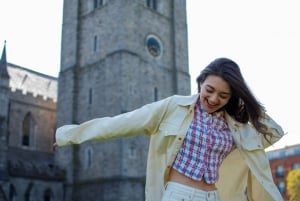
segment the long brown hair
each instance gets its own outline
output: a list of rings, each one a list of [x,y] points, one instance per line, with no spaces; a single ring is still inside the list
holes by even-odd
[[[242,123],[246,123],[250,122],[258,132],[262,133],[267,141],[268,140],[267,136],[271,137],[272,135],[267,131],[267,127],[262,123],[259,120],[264,117],[265,109],[263,105],[257,100],[247,85],[241,73],[239,66],[233,61],[227,58],[217,58],[201,71],[200,75],[197,77],[198,91],[200,93],[200,85],[204,82],[208,75],[215,75],[220,77],[226,81],[229,85],[231,89],[232,95],[228,103],[224,107],[227,113],[231,116],[237,121]]]

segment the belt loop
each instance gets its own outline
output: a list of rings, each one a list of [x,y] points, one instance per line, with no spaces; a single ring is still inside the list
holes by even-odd
[[[189,200],[192,201],[194,199],[196,192],[196,188],[195,190],[194,188],[188,197]]]
[[[216,190],[215,190],[211,192],[211,198],[212,196],[214,200],[218,200],[219,199],[218,195],[218,191]]]
[[[207,200],[210,200],[211,194],[211,192],[209,190],[206,194],[207,196]]]
[[[206,200],[209,201],[218,200],[218,195],[216,190],[214,191],[210,191],[206,192]]]
[[[168,181],[164,186],[164,190],[166,190],[168,185]]]

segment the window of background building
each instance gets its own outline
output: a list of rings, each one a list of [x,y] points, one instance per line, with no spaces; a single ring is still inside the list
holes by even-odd
[[[9,200],[11,201],[15,201],[16,199],[16,194],[17,196],[15,188],[12,184],[10,184],[9,191]]]
[[[146,0],[147,2],[147,7],[148,7],[152,9],[157,10],[157,4],[156,0]]]
[[[92,103],[93,97],[93,90],[91,87],[89,90],[89,97],[88,95],[89,99],[89,105],[93,104]]]
[[[292,168],[293,169],[300,169],[300,163],[296,162],[297,163],[293,163]]]
[[[94,0],[94,9],[95,9],[103,5],[103,0]]]
[[[93,45],[93,50],[94,52],[98,52],[98,36],[94,36]]]
[[[33,187],[33,183],[29,183],[28,185],[25,193],[24,196],[25,201],[31,201],[31,197],[34,185]]]
[[[284,167],[282,166],[278,166],[276,170],[276,177],[284,177]]]
[[[27,113],[23,121],[22,136],[22,145],[25,146],[29,146],[30,144],[30,138],[33,134],[34,130],[34,121],[30,112],[28,113]]]
[[[283,182],[279,182],[278,185],[277,185],[279,190],[281,194],[284,194],[285,192],[285,183]]]
[[[135,143],[131,143],[129,147],[129,157],[133,159],[135,159],[137,156],[137,148],[135,147],[137,147]]]
[[[45,190],[44,195],[44,201],[51,201],[53,197],[53,192],[52,194],[51,188],[50,190],[49,188]]]
[[[146,41],[146,46],[148,50],[148,51],[153,57],[157,57],[161,55],[162,51],[162,44],[160,40],[157,36],[152,35],[148,35],[150,36],[147,36]]]
[[[85,163],[84,161],[85,167],[83,168],[87,169],[91,167],[92,165],[92,163],[93,151],[91,147],[89,147],[85,149],[85,159],[84,157]]]
[[[154,89],[154,101],[158,101],[158,90],[156,86]]]

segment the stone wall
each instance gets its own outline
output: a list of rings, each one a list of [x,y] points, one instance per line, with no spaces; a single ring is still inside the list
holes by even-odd
[[[56,103],[54,100],[47,98],[46,99],[40,95],[35,96],[29,92],[24,92],[20,90],[17,90],[10,93],[9,123],[8,127],[9,133],[9,146],[16,147],[22,147],[22,132],[23,122],[26,115],[30,114],[33,119],[34,123],[34,127],[33,136],[30,136],[30,145],[26,148],[39,151],[52,152],[54,139],[54,134],[56,127]]]

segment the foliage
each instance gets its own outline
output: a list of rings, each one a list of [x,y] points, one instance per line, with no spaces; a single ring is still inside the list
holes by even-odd
[[[300,169],[296,169],[291,171],[290,171],[288,175],[287,176],[287,193],[289,197],[289,201],[300,201]]]

